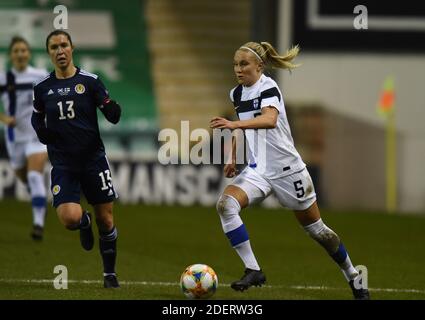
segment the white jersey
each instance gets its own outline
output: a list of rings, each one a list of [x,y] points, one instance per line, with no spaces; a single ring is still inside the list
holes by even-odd
[[[252,119],[261,114],[261,109],[265,107],[271,106],[277,109],[279,113],[276,127],[272,129],[245,129],[245,135],[249,149],[249,166],[266,178],[273,179],[281,177],[303,170],[306,166],[295,148],[283,101],[283,97],[279,88],[273,79],[263,74],[255,84],[249,87],[241,85],[234,88],[230,91],[230,97],[235,107],[235,110],[240,120],[247,120]]]
[[[12,142],[22,142],[31,140],[37,136],[31,124],[31,119],[33,108],[33,83],[48,75],[47,71],[42,69],[38,69],[28,66],[24,71],[19,72],[12,68],[10,72],[0,73],[0,93],[3,106],[5,113],[9,116],[14,116],[16,119],[16,127],[6,127],[5,134],[7,141]]]

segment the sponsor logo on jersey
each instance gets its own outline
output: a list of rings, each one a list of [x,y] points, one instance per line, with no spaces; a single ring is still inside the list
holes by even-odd
[[[77,84],[75,87],[75,92],[78,94],[83,94],[85,91],[85,86],[82,84]]]
[[[60,191],[60,189],[61,189],[59,185],[55,185],[54,187],[53,185],[52,191],[53,195],[57,195]]]
[[[254,109],[258,109],[259,105],[259,99],[257,98],[253,100],[253,105]]]
[[[54,94],[53,90],[51,88],[48,92],[48,95]]]
[[[61,96],[68,95],[70,93],[70,89],[69,87],[67,88],[60,88],[59,87],[58,92]]]

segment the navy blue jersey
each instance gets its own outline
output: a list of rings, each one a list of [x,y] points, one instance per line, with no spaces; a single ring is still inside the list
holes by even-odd
[[[108,92],[98,76],[77,68],[75,75],[66,79],[57,79],[54,71],[34,86],[34,112],[45,114],[47,128],[54,133],[56,138],[54,143],[47,145],[49,158],[53,166],[79,171],[83,169],[86,164],[105,155],[105,149],[100,136],[97,115],[97,109],[109,97]]]

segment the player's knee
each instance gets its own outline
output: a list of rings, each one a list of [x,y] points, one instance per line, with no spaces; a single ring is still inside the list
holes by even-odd
[[[57,210],[58,217],[61,223],[69,230],[75,230],[79,228],[80,223],[82,215],[82,211],[77,209],[79,208],[63,208],[59,207]]]
[[[311,224],[304,227],[305,231],[315,240],[322,246],[324,247],[326,251],[330,254],[334,254],[338,249],[340,243],[340,239],[337,234],[323,223],[322,219],[319,220]]]
[[[114,226],[112,215],[108,216],[97,216],[96,219],[96,223],[100,232],[107,232],[111,230]]]
[[[80,224],[81,218],[81,216],[75,215],[65,215],[60,218],[61,223],[65,226],[66,229],[70,230],[74,230],[78,229]]]
[[[225,194],[222,194],[219,198],[216,205],[217,213],[221,216],[226,216],[230,215],[239,214],[241,207],[239,203],[233,196]]]
[[[28,170],[27,177],[28,185],[29,185],[32,196],[36,195],[45,197],[46,195],[46,189],[45,187],[43,174],[37,171],[33,170],[29,171]]]

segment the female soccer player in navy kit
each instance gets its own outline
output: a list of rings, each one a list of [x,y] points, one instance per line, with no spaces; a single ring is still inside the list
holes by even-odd
[[[25,184],[27,184],[31,197],[33,220],[33,227],[31,235],[34,240],[41,240],[43,236],[43,232],[46,212],[46,188],[43,175],[45,164],[47,160],[47,153],[46,146],[40,143],[34,131],[31,126],[33,83],[43,78],[47,75],[47,71],[42,69],[37,69],[29,65],[31,54],[30,47],[28,43],[24,38],[17,36],[12,38],[9,47],[9,54],[12,65],[11,69],[4,73],[0,73],[0,95],[6,114],[0,113],[0,121],[6,125],[5,130],[5,136],[6,144],[11,166],[15,171],[16,176]]]
[[[217,203],[217,208],[224,231],[245,265],[245,272],[241,279],[232,283],[231,287],[235,290],[243,291],[252,286],[262,285],[266,279],[253,253],[247,231],[240,217],[240,210],[251,204],[263,200],[271,193],[275,194],[281,205],[294,210],[295,216],[306,232],[324,248],[341,269],[352,290],[355,299],[369,299],[369,291],[361,285],[361,277],[353,265],[338,235],[322,221],[317,203],[313,183],[304,163],[295,148],[287,118],[281,92],[275,81],[263,73],[266,66],[271,66],[275,68],[290,69],[298,67],[291,62],[298,54],[298,47],[294,47],[282,56],[267,42],[248,42],[236,50],[234,57],[234,71],[239,85],[230,91],[230,96],[239,120],[233,121],[218,117],[212,119],[210,125],[213,128],[243,129],[248,143],[250,156],[248,165],[238,176],[236,171],[235,154],[236,143],[233,144],[233,162],[224,166],[225,177],[236,177],[224,190]]]
[[[113,221],[113,201],[117,196],[112,183],[111,173],[99,131],[97,116],[98,107],[109,122],[116,124],[120,120],[121,107],[109,97],[108,92],[98,77],[75,66],[73,62],[73,47],[71,36],[63,30],[57,30],[50,33],[46,40],[46,49],[55,68],[54,71],[34,86],[34,111],[32,117],[32,124],[41,142],[47,145],[48,155],[52,164],[51,185],[53,196],[53,203],[62,224],[69,230],[80,230],[80,242],[85,250],[92,250],[94,243],[91,214],[81,208],[80,201],[81,189],[88,201],[93,207],[99,232],[99,245],[104,267],[104,287],[109,288],[119,287],[115,271],[117,231]]]

